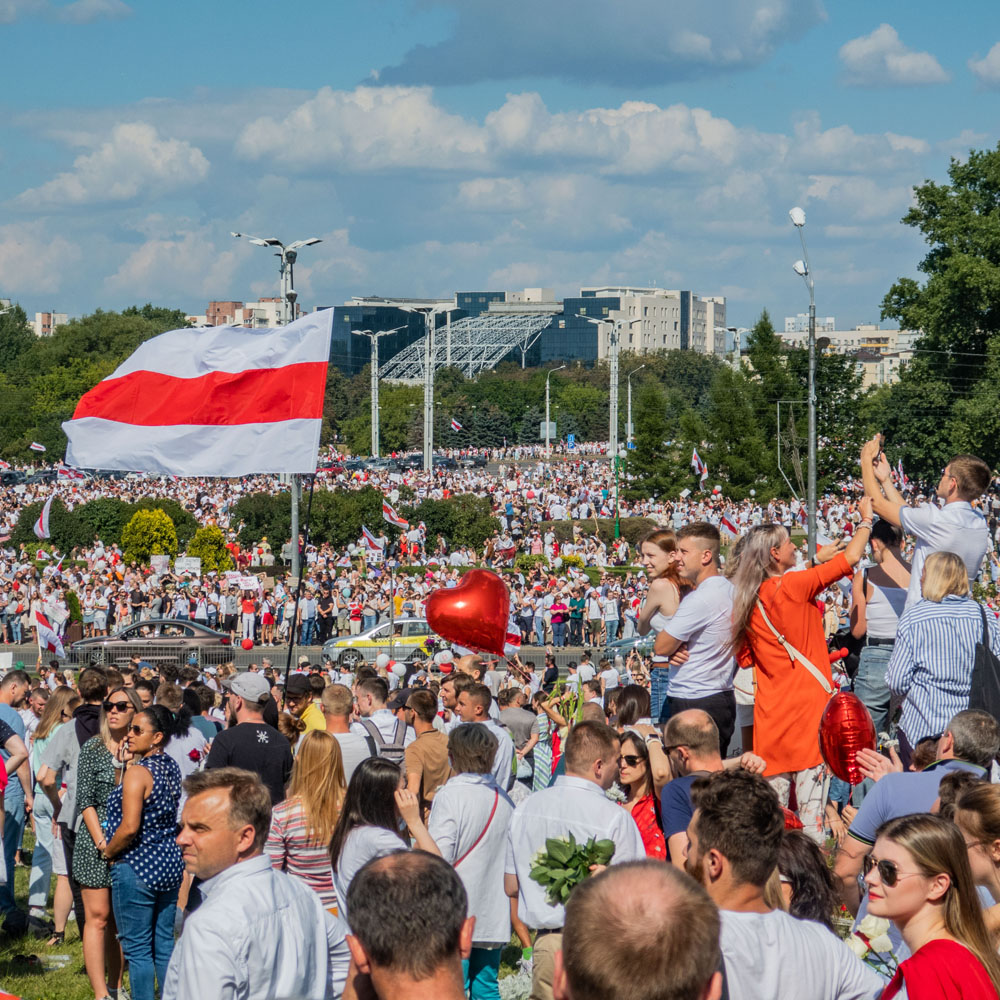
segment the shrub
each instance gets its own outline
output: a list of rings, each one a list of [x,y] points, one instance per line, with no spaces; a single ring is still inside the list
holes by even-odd
[[[233,562],[229,551],[226,546],[226,539],[220,528],[213,526],[199,527],[186,547],[186,556],[201,558],[201,573],[216,572],[223,572],[233,568]]]
[[[527,575],[531,573],[537,565],[546,568],[549,564],[546,556],[542,554],[529,554],[521,553],[515,557],[514,564],[514,569],[519,571]]]
[[[178,549],[177,533],[172,520],[162,509],[138,510],[122,531],[123,560],[127,565],[133,562],[148,564],[152,554],[167,554],[172,557],[176,556]]]

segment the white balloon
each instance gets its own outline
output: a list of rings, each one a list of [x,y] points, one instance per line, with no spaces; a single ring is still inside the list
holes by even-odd
[[[387,668],[390,662],[390,657],[384,653],[380,653],[376,658],[376,667],[380,669]]]
[[[391,668],[392,673],[396,676],[401,678],[405,675],[406,671],[406,665],[402,663],[394,663]]]

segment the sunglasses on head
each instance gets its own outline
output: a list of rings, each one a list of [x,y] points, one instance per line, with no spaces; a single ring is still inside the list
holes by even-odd
[[[619,765],[624,764],[629,767],[636,767],[641,762],[643,762],[643,758],[638,755],[633,755],[628,754],[624,755],[621,755],[617,758]]]
[[[129,700],[115,702],[107,701],[103,702],[103,709],[107,712],[114,710],[120,712],[127,711],[133,707]]]
[[[869,853],[863,860],[863,873],[866,877],[873,869],[877,869],[881,883],[885,886],[891,888],[895,887],[899,880],[908,877],[915,877],[922,873],[901,873],[894,862],[887,860],[879,860]]]

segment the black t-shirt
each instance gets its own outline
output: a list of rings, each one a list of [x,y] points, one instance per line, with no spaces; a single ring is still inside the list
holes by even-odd
[[[285,798],[285,788],[291,773],[293,761],[289,740],[276,729],[264,723],[243,722],[220,733],[213,741],[205,765],[206,769],[234,766],[257,773],[270,792],[273,806]]]
[[[130,592],[130,604],[134,607],[143,605],[144,600],[144,593],[139,589],[135,589]]]

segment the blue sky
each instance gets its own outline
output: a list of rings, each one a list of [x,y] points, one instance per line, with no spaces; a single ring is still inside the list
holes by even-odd
[[[897,275],[916,275],[923,244],[900,222],[915,183],[945,177],[950,156],[996,145],[1000,112],[1000,11],[994,1],[972,0],[948,10],[927,3],[790,0],[382,0],[292,4],[134,0],[0,0],[0,114],[0,295],[18,300],[30,312],[50,308],[75,314],[151,301],[199,314],[210,298],[246,300],[275,293],[277,269],[263,251],[229,237],[231,229],[289,240],[318,235],[324,242],[303,252],[295,276],[303,305],[335,304],[354,294],[445,295],[458,290],[553,286],[561,296],[589,283],[650,283],[729,297],[729,322],[748,326],[765,306],[776,319],[807,309],[806,291],[789,266],[801,253],[786,209],[804,206],[820,315],[836,315],[840,328],[878,320],[881,299]]]

